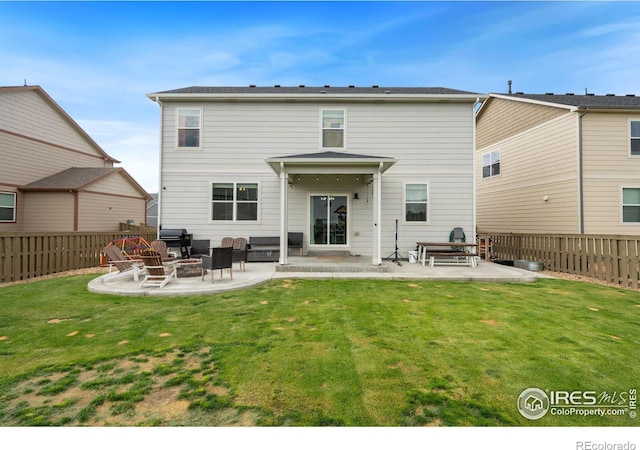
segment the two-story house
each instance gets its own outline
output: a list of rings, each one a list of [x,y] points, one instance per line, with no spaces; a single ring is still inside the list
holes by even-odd
[[[514,94],[491,94],[476,114],[477,140],[476,161],[478,230],[484,232],[595,234],[640,234],[640,97],[610,95]]]
[[[118,161],[111,157],[39,86],[21,86],[17,87],[0,87],[0,231],[114,231],[119,229],[119,223],[130,221],[136,223],[145,222],[146,202],[151,197],[122,167],[113,167]]]
[[[474,235],[474,105],[484,97],[475,93],[443,88],[329,87],[264,87],[191,87],[147,94],[148,98],[160,104],[161,123],[159,225],[164,228],[185,228],[197,238],[210,239],[213,246],[226,236],[280,236],[280,264],[287,264],[287,232],[303,232],[305,254],[338,251],[371,256],[372,264],[377,265],[395,251],[396,237],[400,254],[405,258],[420,240],[448,241],[451,229],[462,226],[471,240]]]

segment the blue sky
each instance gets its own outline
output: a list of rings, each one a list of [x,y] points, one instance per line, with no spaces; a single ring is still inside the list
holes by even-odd
[[[265,2],[0,2],[0,86],[39,84],[111,155],[150,193],[158,190],[158,160],[159,107],[145,97],[146,93],[195,85],[323,85],[440,86],[483,93],[507,91],[507,80],[513,80],[513,90],[531,93],[554,92],[640,94],[640,3],[632,2]]]

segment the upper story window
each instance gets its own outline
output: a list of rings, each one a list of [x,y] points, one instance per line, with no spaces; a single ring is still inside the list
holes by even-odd
[[[640,121],[630,121],[630,154],[633,156],[640,156]]]
[[[16,220],[16,193],[0,193],[0,223],[15,222]]]
[[[178,117],[178,123],[177,127],[178,135],[178,148],[200,148],[201,144],[201,120],[202,110],[198,108],[193,109],[180,109],[177,111]]]
[[[487,178],[501,174],[500,173],[501,150],[495,150],[493,151],[482,155],[482,178]]]
[[[345,111],[344,110],[322,110],[322,148],[344,148]]]
[[[212,183],[212,213],[211,217],[213,221],[258,221],[258,183],[239,183],[231,182],[229,183]]]
[[[622,219],[623,223],[640,223],[640,188],[622,188]]]
[[[428,188],[427,184],[419,184],[407,183],[405,186],[405,212],[404,216],[406,222],[428,222]]]

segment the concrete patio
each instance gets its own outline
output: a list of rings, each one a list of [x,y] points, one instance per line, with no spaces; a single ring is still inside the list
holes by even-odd
[[[441,266],[429,267],[403,261],[399,264],[385,260],[381,266],[372,266],[368,257],[349,256],[340,258],[290,257],[287,266],[264,262],[247,264],[244,272],[234,265],[233,280],[226,270],[221,275],[218,269],[214,275],[214,283],[212,283],[210,273],[206,275],[203,282],[200,276],[190,277],[179,277],[162,288],[149,287],[139,288],[140,281],[134,281],[131,273],[110,275],[106,274],[92,280],[88,285],[89,292],[97,293],[139,296],[169,296],[211,294],[247,288],[261,284],[273,279],[307,278],[312,279],[348,278],[361,279],[470,281],[493,282],[533,282],[546,276],[531,271],[482,261],[474,268],[466,266]]]

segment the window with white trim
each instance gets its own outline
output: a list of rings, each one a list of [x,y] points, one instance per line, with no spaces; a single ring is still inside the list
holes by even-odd
[[[630,152],[631,156],[640,156],[640,121],[630,121]]]
[[[321,121],[322,131],[322,148],[344,148],[345,110],[322,110],[322,117]]]
[[[16,222],[16,193],[0,193],[0,223]]]
[[[501,174],[500,173],[501,150],[495,150],[494,151],[486,153],[482,155],[482,178],[487,178]]]
[[[214,182],[212,185],[212,199],[211,220],[216,221],[258,221],[258,183],[237,183],[233,182],[221,183]]]
[[[202,111],[198,108],[193,109],[178,109],[177,112],[178,123],[177,124],[178,148],[201,148],[201,117]]]
[[[622,219],[623,223],[636,223],[640,224],[640,188],[622,188]]]
[[[406,222],[428,222],[428,184],[407,183],[405,184],[404,207],[405,211],[404,216]]]

